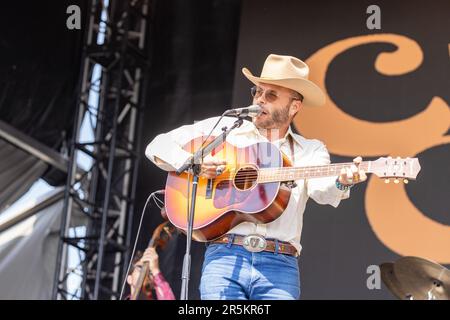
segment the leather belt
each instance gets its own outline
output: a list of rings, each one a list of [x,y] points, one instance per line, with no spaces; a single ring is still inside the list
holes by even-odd
[[[242,246],[246,249],[251,252],[259,252],[264,251],[271,252],[275,253],[276,252],[283,254],[290,255],[297,257],[298,255],[296,248],[294,246],[287,242],[277,240],[267,239],[260,235],[256,234],[252,234],[245,236],[234,234],[226,234],[210,242],[212,243],[229,244],[231,239],[233,245],[234,244]]]

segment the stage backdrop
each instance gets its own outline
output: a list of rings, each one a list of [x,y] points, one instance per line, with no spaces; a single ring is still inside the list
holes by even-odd
[[[259,74],[265,59],[269,53],[292,55],[307,61],[311,69],[310,79],[320,86],[327,94],[327,103],[321,108],[303,108],[294,121],[295,129],[303,136],[323,141],[332,155],[332,162],[349,161],[360,154],[364,159],[375,159],[382,156],[419,157],[422,167],[417,180],[407,184],[386,184],[374,175],[370,176],[367,183],[353,188],[350,199],[343,201],[337,209],[327,206],[319,206],[311,200],[306,209],[302,240],[303,250],[300,260],[302,284],[302,298],[325,298],[336,299],[359,298],[368,299],[389,297],[385,290],[369,290],[366,284],[368,267],[405,256],[417,256],[433,260],[442,264],[450,264],[450,203],[449,198],[450,168],[449,104],[450,98],[450,1],[334,1],[325,2],[248,0],[243,3],[234,86],[234,105],[242,106],[250,104],[249,89],[252,84],[241,74],[241,67],[246,66],[255,74]],[[365,12],[371,3],[379,6],[381,29],[370,30],[365,22],[372,15]]]
[[[359,155],[371,160],[384,156],[419,157],[422,168],[417,180],[405,185],[386,184],[372,175],[367,182],[352,189],[351,198],[342,202],[338,208],[317,205],[310,199],[305,212],[302,240],[303,250],[299,261],[303,299],[393,299],[385,287],[369,289],[366,282],[373,272],[371,267],[409,255],[423,257],[450,266],[449,168],[450,80],[450,1],[317,1],[313,2],[256,0],[236,1],[201,1],[195,10],[181,1],[157,1],[153,26],[153,78],[149,88],[143,142],[149,143],[157,134],[194,121],[221,114],[226,107],[242,107],[250,104],[250,83],[241,73],[241,67],[247,67],[255,74],[259,74],[265,59],[269,53],[292,55],[304,60],[311,66],[311,78],[327,93],[327,104],[319,108],[303,108],[295,120],[295,130],[306,137],[320,139],[328,146],[333,162],[346,162]],[[186,236],[178,235],[161,254],[161,265],[177,296],[179,296],[181,268]],[[134,230],[136,234],[140,211],[148,193],[164,187],[166,174],[143,158],[138,190]],[[194,243],[189,298],[199,298],[198,288],[205,245]],[[154,227],[163,220],[153,205],[144,219],[144,231],[139,238],[139,247],[144,249]],[[371,4],[379,5],[382,29],[369,30],[365,21],[371,16],[365,12]]]

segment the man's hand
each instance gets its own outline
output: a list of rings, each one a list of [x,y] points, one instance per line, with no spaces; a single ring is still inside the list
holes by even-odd
[[[341,184],[348,185],[352,185],[363,182],[367,179],[367,175],[363,169],[359,169],[359,165],[362,161],[362,157],[358,156],[357,158],[353,159],[353,164],[350,168],[342,169],[339,177],[338,180]]]
[[[200,176],[207,179],[212,179],[219,175],[223,173],[225,169],[226,161],[221,160],[214,158],[216,157],[206,156],[201,166]]]
[[[147,248],[144,252],[143,257],[142,255],[141,261],[142,263],[147,262],[149,263],[149,268],[152,275],[155,275],[160,272],[159,267],[159,258],[155,248]]]

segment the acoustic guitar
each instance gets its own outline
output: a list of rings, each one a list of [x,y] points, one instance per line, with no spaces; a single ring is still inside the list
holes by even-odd
[[[193,239],[202,242],[210,241],[219,237],[235,226],[245,221],[263,224],[273,221],[281,215],[288,205],[291,189],[288,182],[300,180],[335,176],[339,176],[341,169],[350,167],[353,163],[341,163],[326,165],[293,167],[288,159],[274,144],[267,142],[259,142],[243,148],[236,147],[226,142],[219,147],[213,150],[212,155],[227,162],[225,171],[213,179],[199,178],[196,201],[193,229]],[[169,172],[167,179],[165,193],[165,207],[168,218],[175,227],[186,233],[192,179],[192,175],[185,172],[179,175],[174,172]],[[364,161],[360,163],[360,168],[381,178],[388,179],[393,178],[395,182],[412,180],[416,179],[421,167],[417,158],[400,158],[382,157],[374,161]],[[200,137],[191,141],[184,146],[184,150],[194,153],[203,142],[204,137]]]

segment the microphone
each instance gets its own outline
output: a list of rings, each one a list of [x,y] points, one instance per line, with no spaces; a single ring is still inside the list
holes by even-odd
[[[226,138],[226,135],[233,129],[239,126],[241,124],[238,124],[239,120],[243,120],[240,118],[249,117],[255,117],[259,115],[262,110],[261,106],[257,105],[251,105],[251,106],[243,108],[230,109],[225,111],[221,116],[235,116],[239,118],[231,128],[224,131],[225,136],[220,139]],[[179,175],[194,164],[198,164],[199,160],[203,158],[204,149],[211,148],[207,152],[208,155],[212,150],[211,145],[213,144],[211,143],[206,146],[197,150],[195,154],[188,159],[186,161],[181,167],[176,170],[176,174]],[[213,129],[216,127],[219,122],[217,122]],[[213,140],[214,144],[215,142],[220,140]],[[210,133],[208,137],[212,134]],[[216,137],[217,139],[221,137]]]
[[[251,118],[258,116],[262,110],[262,108],[258,105],[251,105],[251,106],[243,108],[230,109],[226,111],[225,110],[224,116],[228,116],[247,117],[253,117]]]

